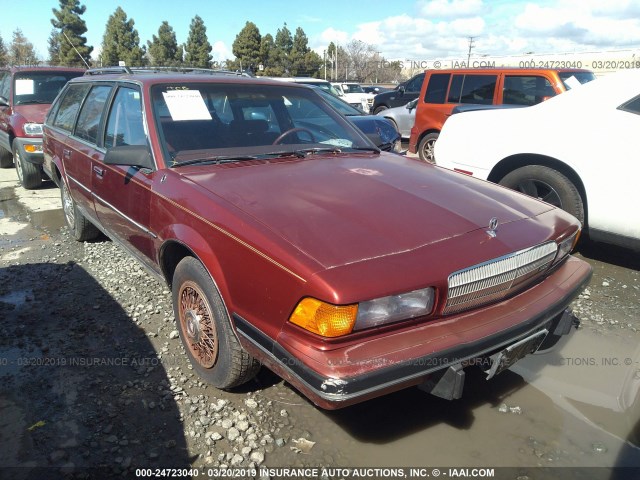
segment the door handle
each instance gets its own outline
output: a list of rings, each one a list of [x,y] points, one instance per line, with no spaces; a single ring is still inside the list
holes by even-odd
[[[97,166],[93,166],[93,170],[96,175],[101,178],[103,177],[105,170]]]
[[[63,149],[63,154],[64,158],[70,158],[71,154],[71,150],[65,149]]]

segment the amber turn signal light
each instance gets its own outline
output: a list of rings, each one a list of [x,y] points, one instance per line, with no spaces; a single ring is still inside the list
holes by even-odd
[[[293,323],[313,333],[326,337],[336,337],[348,334],[353,330],[358,310],[358,305],[356,304],[342,306],[329,304],[313,298],[308,297],[301,300],[296,307],[289,320]]]

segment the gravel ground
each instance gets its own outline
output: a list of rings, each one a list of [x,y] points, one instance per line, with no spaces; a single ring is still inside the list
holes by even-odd
[[[65,228],[43,232],[33,231],[28,240],[4,240],[0,245],[0,346],[1,411],[9,413],[0,422],[3,446],[14,434],[17,442],[0,453],[0,465],[22,467],[11,472],[10,478],[19,478],[35,467],[56,467],[46,471],[49,479],[52,471],[86,477],[88,466],[120,478],[139,468],[233,467],[335,465],[340,459],[327,447],[316,446],[311,432],[299,427],[287,408],[291,400],[291,389],[265,369],[252,382],[232,392],[223,392],[201,382],[188,363],[174,322],[170,292],[119,247],[106,239],[84,244],[75,242]]]

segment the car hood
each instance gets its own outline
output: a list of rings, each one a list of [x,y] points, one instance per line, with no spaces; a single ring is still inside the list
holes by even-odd
[[[329,268],[409,251],[486,227],[494,216],[503,224],[538,215],[554,207],[498,186],[401,156],[384,153],[380,155],[359,155],[315,156],[306,159],[265,163],[250,162],[216,166],[182,167],[180,174],[240,209],[325,268]]]
[[[45,118],[46,114],[51,106],[50,104],[29,104],[27,105],[17,105],[13,107],[14,112],[20,115],[24,118],[26,122],[39,123],[43,123]]]

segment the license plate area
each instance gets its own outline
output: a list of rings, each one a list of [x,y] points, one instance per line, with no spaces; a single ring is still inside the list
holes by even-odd
[[[507,369],[519,360],[527,355],[536,351],[540,346],[548,333],[547,329],[543,329],[529,336],[524,338],[489,357],[491,361],[491,367],[484,372],[487,374],[487,380]]]

